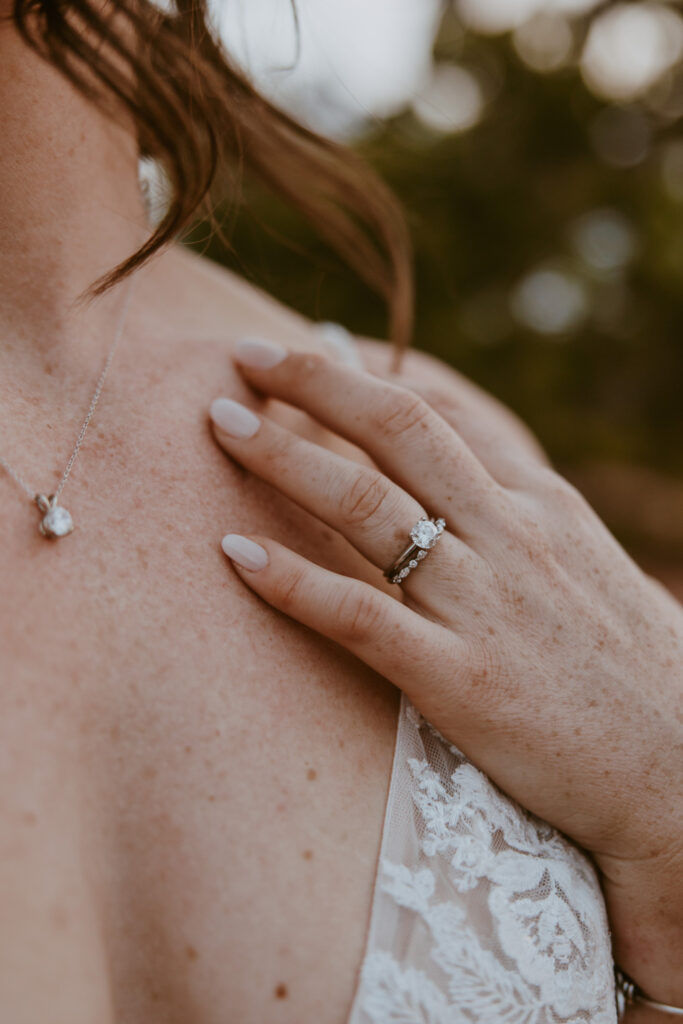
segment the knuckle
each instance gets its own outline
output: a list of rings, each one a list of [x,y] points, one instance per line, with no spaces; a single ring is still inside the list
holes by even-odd
[[[287,430],[280,428],[270,428],[262,441],[260,457],[263,464],[279,466],[291,455],[295,442],[295,437]]]
[[[450,422],[458,419],[464,411],[462,405],[457,396],[450,392],[433,384],[421,386],[416,391],[423,399],[431,409],[437,412],[445,419]]]
[[[388,401],[377,410],[374,417],[376,427],[386,438],[395,438],[427,426],[432,415],[432,410],[429,404],[421,396],[406,390],[396,390]]]
[[[529,515],[520,518],[518,522],[516,542],[519,550],[524,554],[529,562],[539,569],[546,567],[550,569],[555,565],[555,550],[554,537],[542,519]]]
[[[352,587],[341,596],[337,610],[337,619],[341,633],[346,641],[351,644],[362,645],[369,642],[376,643],[383,632],[385,621],[385,613],[377,597],[371,590],[364,587]]]
[[[287,574],[277,581],[274,590],[273,599],[276,605],[283,609],[293,608],[297,606],[305,586],[306,573],[304,569],[300,568],[288,570]]]
[[[574,485],[560,477],[556,476],[554,493],[563,511],[570,513],[573,518],[592,517],[592,511],[588,502],[584,496]]]
[[[298,386],[303,386],[316,380],[325,366],[329,364],[329,358],[322,353],[308,352],[291,352],[286,361],[293,382],[296,382]]]
[[[512,502],[508,504],[505,515],[501,516],[498,533],[498,539],[505,561],[509,568],[519,568],[520,558],[526,566],[532,565],[536,570],[554,565],[555,559],[553,531],[543,509],[535,501],[531,503]]]
[[[506,564],[507,572],[499,578],[499,587],[509,621],[518,623],[527,621],[545,613],[550,588],[555,598],[571,592],[572,572],[567,570],[581,545],[581,530],[566,529],[556,518],[542,514],[522,517],[516,532],[508,546],[510,550]]]
[[[357,474],[351,486],[342,496],[340,503],[340,513],[347,526],[365,525],[371,520],[384,519],[384,510],[389,503],[392,490],[392,486],[389,480],[376,473],[364,471]]]
[[[540,500],[545,504],[557,508],[558,506],[567,508],[573,511],[585,510],[587,506],[586,500],[576,487],[550,467],[540,467],[535,481],[535,490]]]

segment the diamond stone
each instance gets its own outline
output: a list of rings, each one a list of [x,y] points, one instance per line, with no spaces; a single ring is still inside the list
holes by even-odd
[[[47,538],[59,538],[67,535],[72,531],[74,527],[72,518],[69,512],[64,507],[53,503],[43,518],[41,524],[41,531]]]
[[[422,519],[411,529],[411,537],[414,543],[420,548],[424,550],[429,549],[433,546],[439,534],[436,524],[430,520],[426,519]]]

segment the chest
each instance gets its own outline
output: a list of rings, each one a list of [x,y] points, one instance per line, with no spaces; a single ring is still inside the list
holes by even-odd
[[[41,710],[29,728],[18,721],[5,727],[23,729],[36,757],[69,764],[80,847],[112,977],[117,1022],[182,1021],[208,1022],[343,1021],[351,1000],[363,949],[391,764],[398,701],[391,688],[350,657],[267,608],[235,578],[219,550],[222,533],[259,528],[319,560],[341,568],[353,557],[340,540],[255,481],[249,481],[212,448],[203,424],[189,421],[181,442],[166,424],[149,450],[105,429],[93,434],[82,476],[74,478],[67,496],[76,526],[73,536],[48,544],[36,531],[37,516],[29,506],[7,505],[0,626],[3,680]],[[50,735],[49,754],[42,753],[41,730]]]

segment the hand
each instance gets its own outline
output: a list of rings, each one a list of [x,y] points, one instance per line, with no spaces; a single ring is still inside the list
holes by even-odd
[[[683,612],[667,593],[637,568],[576,491],[553,471],[507,444],[504,432],[479,458],[448,423],[412,391],[314,355],[289,353],[277,346],[250,341],[237,346],[238,363],[246,380],[260,392],[296,406],[367,453],[377,468],[361,465],[304,440],[229,400],[220,399],[211,407],[216,437],[227,453],[335,529],[381,570],[389,566],[406,545],[411,526],[426,513],[445,517],[448,530],[392,597],[372,585],[329,572],[267,538],[225,539],[224,546],[241,578],[268,603],[346,647],[399,687],[431,723],[516,800],[567,834],[592,854],[602,876],[619,963],[653,998],[683,1004],[683,718]]]

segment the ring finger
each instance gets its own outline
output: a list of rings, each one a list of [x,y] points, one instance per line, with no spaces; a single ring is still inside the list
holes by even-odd
[[[304,439],[231,399],[219,398],[212,403],[211,412],[215,435],[221,447],[241,464],[346,537],[367,559],[385,571],[406,548],[409,532],[414,524],[426,514],[424,508],[401,488],[375,469],[354,462]],[[456,554],[460,561],[479,562],[479,556],[454,536],[445,533],[439,544],[441,557]],[[425,570],[405,579],[412,591]]]

